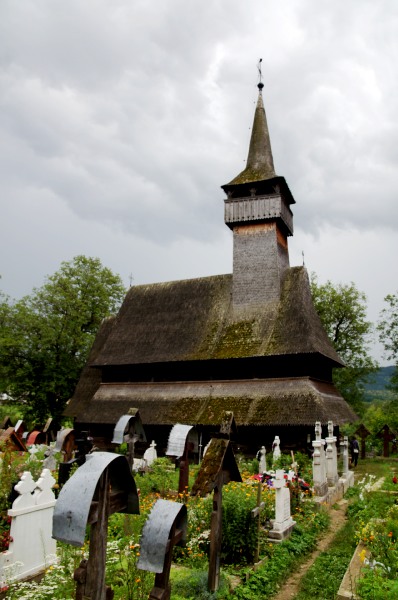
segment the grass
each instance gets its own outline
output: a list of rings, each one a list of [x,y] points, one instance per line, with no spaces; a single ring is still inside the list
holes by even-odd
[[[352,557],[356,546],[355,533],[355,527],[353,522],[347,522],[343,528],[338,531],[330,547],[324,552],[319,555],[313,565],[307,572],[301,581],[299,593],[296,595],[295,600],[333,600],[336,596],[341,582]]]
[[[357,544],[356,532],[358,528],[358,519],[355,509],[345,526],[338,531],[332,543],[327,550],[319,555],[314,563],[301,580],[299,591],[294,600],[334,600]],[[360,461],[355,471],[356,482],[360,481],[366,474],[376,476],[375,481],[383,477],[388,481],[392,478],[395,471],[395,463],[398,463],[396,459],[385,459],[377,456],[377,458]],[[351,502],[356,502],[358,498],[354,496]],[[385,594],[384,598],[392,597]],[[387,499],[382,497],[381,501]]]

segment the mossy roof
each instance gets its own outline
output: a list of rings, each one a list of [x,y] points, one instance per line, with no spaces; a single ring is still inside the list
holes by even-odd
[[[83,423],[104,423],[115,424],[120,416],[127,413],[130,407],[138,407],[143,424],[172,426],[176,423],[219,426],[226,410],[233,412],[238,431],[240,426],[311,425],[317,420],[324,424],[331,420],[337,424],[355,421],[357,417],[332,384],[305,377],[300,378],[266,379],[196,382],[158,382],[101,384],[92,398],[84,404],[75,401],[68,414]]]
[[[268,302],[246,311],[235,311],[232,305],[232,275],[224,275],[180,281],[137,286],[130,289],[118,314],[97,352],[89,358],[89,364],[94,366],[139,364],[243,358],[265,356],[308,354],[318,353],[330,359],[336,365],[342,363],[326,335],[312,302],[307,272],[303,266],[287,269],[279,302]]]

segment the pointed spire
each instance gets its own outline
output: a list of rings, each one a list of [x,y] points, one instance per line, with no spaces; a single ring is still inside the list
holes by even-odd
[[[266,180],[276,176],[274,166],[267,122],[262,95],[263,83],[258,83],[259,93],[253,124],[249,150],[246,167],[240,174],[231,181],[228,185],[234,185]]]

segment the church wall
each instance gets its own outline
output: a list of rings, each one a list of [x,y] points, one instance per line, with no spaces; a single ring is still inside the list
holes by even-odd
[[[279,230],[275,222],[234,226],[233,273],[233,302],[235,306],[256,305],[266,302],[279,300],[281,289],[281,280],[285,269],[289,267],[289,260],[286,239]]]

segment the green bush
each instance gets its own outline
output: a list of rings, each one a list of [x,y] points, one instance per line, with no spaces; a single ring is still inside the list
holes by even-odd
[[[228,596],[229,588],[228,580],[225,574],[220,573],[219,588],[215,593],[208,590],[208,572],[206,568],[205,570],[194,570],[172,571],[172,600],[214,600],[223,598]]]
[[[145,495],[153,493],[158,493],[162,496],[166,496],[170,490],[178,490],[178,486],[179,472],[167,457],[155,459],[148,472],[141,475],[135,475],[136,486],[141,490],[141,495]]]
[[[222,545],[221,557],[224,564],[240,563],[252,563],[258,543],[257,523],[250,512],[257,506],[257,495],[258,485],[257,480],[249,483],[242,483],[232,482],[223,489]],[[264,486],[261,499],[266,503],[260,517],[263,523],[274,514],[275,497],[273,491]]]

